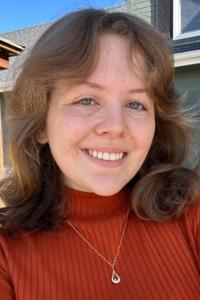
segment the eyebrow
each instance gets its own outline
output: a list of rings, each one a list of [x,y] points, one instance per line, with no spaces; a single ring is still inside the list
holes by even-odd
[[[106,90],[106,87],[97,83],[88,81],[85,81],[83,84],[90,86],[92,88],[93,88],[101,90]],[[134,88],[136,89],[131,89],[127,91],[130,93],[144,93],[148,91],[144,88]]]

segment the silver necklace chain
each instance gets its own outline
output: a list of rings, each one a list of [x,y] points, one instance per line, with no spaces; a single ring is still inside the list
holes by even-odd
[[[115,257],[114,258],[113,263],[112,263],[106,258],[90,243],[81,233],[73,224],[71,221],[67,220],[67,222],[71,227],[86,244],[104,261],[112,268],[112,275],[111,279],[114,284],[118,284],[120,281],[121,280],[119,275],[117,273],[114,268],[116,261],[118,257],[125,231],[126,227],[127,227],[127,223],[130,209],[129,208],[126,214],[123,228],[120,240]]]

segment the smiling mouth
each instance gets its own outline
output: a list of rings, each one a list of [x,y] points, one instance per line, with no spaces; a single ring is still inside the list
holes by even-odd
[[[126,152],[117,152],[119,153],[113,152],[103,152],[94,150],[84,149],[85,152],[90,156],[99,160],[110,161],[117,161],[121,160],[129,154]]]

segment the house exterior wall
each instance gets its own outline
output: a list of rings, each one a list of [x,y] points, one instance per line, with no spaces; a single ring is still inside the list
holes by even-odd
[[[184,67],[176,68],[176,88],[182,93],[186,93],[186,104],[187,106],[194,105],[196,106],[195,111],[198,115],[197,116],[200,121],[200,69],[200,64],[196,65],[195,65]],[[200,152],[200,122],[199,120],[197,124],[197,129],[195,133],[195,136],[194,143],[192,146],[192,154],[190,159],[191,163],[198,161]]]
[[[176,68],[176,87],[181,91],[187,92],[187,101],[192,104],[196,103],[200,103],[200,66],[198,63],[198,65]]]
[[[162,31],[168,38],[172,37],[172,27],[171,23],[172,17],[172,0],[164,0],[166,1],[160,0],[127,0],[126,3],[127,3],[128,11],[139,17],[143,19],[160,31]]]
[[[127,4],[128,12],[130,12],[145,20],[146,21],[151,24],[153,23],[154,25],[155,6],[154,3],[156,2],[153,0],[127,0]]]

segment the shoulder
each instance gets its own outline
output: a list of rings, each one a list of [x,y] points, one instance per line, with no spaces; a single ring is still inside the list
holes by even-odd
[[[10,274],[11,274],[15,267],[16,263],[16,257],[19,264],[21,264],[23,259],[25,261],[27,256],[30,251],[34,251],[35,247],[36,240],[36,236],[35,234],[31,234],[23,233],[15,235],[11,237],[6,234],[3,232],[0,233],[0,270],[4,270],[5,273]]]
[[[7,241],[7,236],[2,233],[0,233],[0,280],[2,280],[2,273],[3,275],[7,274],[6,277],[9,273],[9,256],[10,258],[9,251],[10,246],[8,242]]]
[[[0,256],[5,258],[9,258],[10,254],[17,249],[19,243],[21,243],[22,239],[23,238],[14,237],[16,236],[12,237],[8,236],[9,235],[3,232],[5,231],[1,231],[0,236]]]
[[[22,230],[12,235],[12,237],[9,236],[3,232],[0,233],[0,254],[1,256],[3,252],[4,257],[10,258],[20,254],[20,256],[22,256],[31,251],[35,252],[39,249],[45,249],[53,243],[57,244],[56,243],[58,238],[62,238],[64,234],[63,231],[65,232],[65,228],[64,226],[54,231],[46,231],[42,230],[33,232],[26,232]]]
[[[9,260],[13,257],[18,253],[19,253],[23,254],[26,250],[32,243],[32,240],[34,240],[34,235],[23,233],[25,232],[16,233],[15,235],[13,232],[12,236],[10,236],[2,230],[0,234],[0,256],[5,257],[3,258]]]

